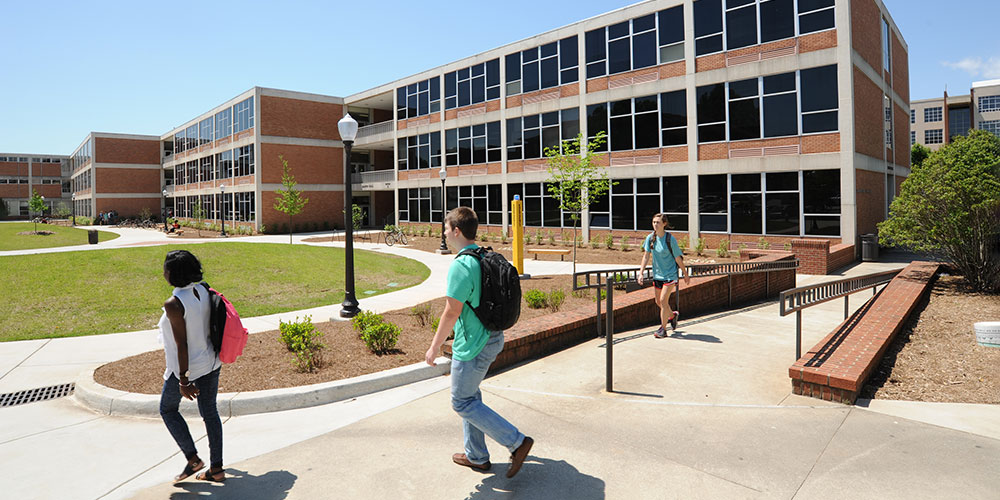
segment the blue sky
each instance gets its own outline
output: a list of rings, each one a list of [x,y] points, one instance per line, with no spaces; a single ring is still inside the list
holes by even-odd
[[[633,3],[590,0],[509,0],[500,4],[482,1],[360,2],[229,2],[95,2],[3,2],[0,13],[4,28],[0,32],[0,152],[70,154],[89,131],[159,135],[255,85],[344,96]],[[947,84],[950,94],[968,93],[972,81],[1000,78],[1000,39],[995,34],[1000,5],[996,0],[964,0],[950,3],[947,16],[940,0],[884,0],[910,48],[911,99],[940,96]]]

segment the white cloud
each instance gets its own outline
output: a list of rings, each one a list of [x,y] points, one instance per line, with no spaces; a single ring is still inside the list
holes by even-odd
[[[973,77],[982,77],[988,79],[1000,79],[1000,58],[995,57],[991,57],[985,60],[980,57],[968,57],[956,62],[944,62],[943,64],[948,67],[964,71],[968,73]]]

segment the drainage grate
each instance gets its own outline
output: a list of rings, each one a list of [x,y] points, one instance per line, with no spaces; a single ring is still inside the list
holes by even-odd
[[[53,399],[70,395],[75,391],[75,383],[69,383],[41,388],[27,390],[4,394],[0,394],[0,408],[14,406]]]

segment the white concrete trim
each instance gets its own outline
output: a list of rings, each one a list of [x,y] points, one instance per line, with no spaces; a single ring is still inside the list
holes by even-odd
[[[159,163],[153,164],[143,164],[121,163],[94,163],[92,168],[110,168],[129,169],[152,170],[162,170],[163,166]]]
[[[300,191],[340,192],[345,190],[344,184],[297,184],[296,189]],[[284,186],[279,183],[265,183],[260,185],[259,191],[277,191],[284,190]],[[436,182],[440,185],[440,180]]]
[[[93,195],[93,198],[98,199],[130,199],[161,198],[163,194],[156,192],[152,193],[97,193]]]
[[[304,146],[326,147],[335,148],[340,148],[344,147],[342,141],[338,140],[331,140],[315,139],[291,137],[273,136],[259,136],[261,144],[299,145]]]
[[[345,100],[341,97],[310,93],[272,88],[260,87],[260,96],[266,96],[292,99],[343,105]]]
[[[105,138],[120,139],[139,140],[158,141],[160,140],[159,136],[151,135],[130,134],[101,132],[91,132],[91,137],[96,138]]]

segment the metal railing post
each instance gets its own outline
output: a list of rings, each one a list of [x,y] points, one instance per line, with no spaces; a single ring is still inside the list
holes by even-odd
[[[613,318],[614,314],[613,309],[613,281],[608,279],[607,286],[607,299],[606,314],[607,322],[605,339],[606,337],[606,392],[612,392],[613,364],[613,331],[614,333]]]
[[[796,361],[801,358],[801,321],[802,315],[801,310],[796,312]]]
[[[595,287],[596,295],[595,300],[597,313],[596,318],[597,334],[598,338],[602,337],[601,318],[601,299],[600,295],[602,290],[600,286]]]
[[[845,295],[844,300],[845,298],[844,307],[844,317],[845,321],[848,318],[849,314],[849,295]]]

